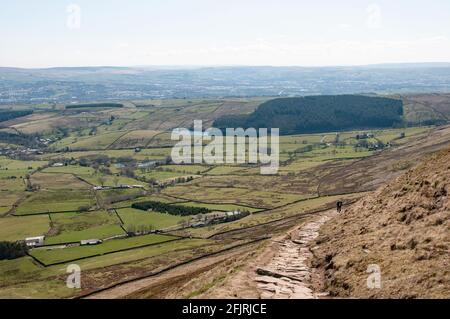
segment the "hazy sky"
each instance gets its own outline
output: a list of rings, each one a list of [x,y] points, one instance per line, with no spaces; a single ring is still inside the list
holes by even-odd
[[[137,0],[38,0],[0,0],[0,66],[33,67],[109,65],[297,65],[307,66],[328,65],[351,65],[396,62],[439,62],[450,61],[450,0],[383,0],[377,1],[355,0]]]

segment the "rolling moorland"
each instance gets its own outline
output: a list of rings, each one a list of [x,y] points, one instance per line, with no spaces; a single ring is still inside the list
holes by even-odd
[[[15,115],[6,115],[0,123],[0,241],[13,242],[33,236],[45,235],[44,246],[31,249],[19,258],[0,260],[0,298],[138,297],[145,298],[221,296],[225,286],[229,297],[261,296],[252,276],[244,289],[233,287],[233,280],[246,265],[277,238],[293,228],[306,224],[335,205],[337,200],[343,200],[347,206],[363,198],[378,198],[378,188],[415,168],[432,153],[450,147],[450,95],[446,94],[384,95],[401,107],[391,125],[365,125],[359,128],[337,128],[330,132],[322,129],[299,133],[291,131],[280,137],[280,169],[277,175],[261,176],[257,165],[176,165],[171,162],[171,129],[179,127],[191,127],[194,120],[202,119],[206,128],[225,115],[252,116],[261,104],[277,102],[272,97],[212,99],[131,100],[109,103],[69,104],[3,105],[0,114],[15,111]],[[365,292],[351,284],[339,285],[347,279],[337,268],[327,267],[326,289],[338,296],[367,296]],[[360,251],[347,255],[344,246],[330,261],[328,241],[319,239],[316,265],[325,267],[323,259],[340,267],[344,256],[351,258]],[[78,264],[82,270],[82,289],[68,289],[65,284],[67,264]],[[350,219],[361,212],[352,205],[343,216]],[[327,224],[321,238],[335,235],[336,230]],[[84,246],[79,242],[90,239],[102,240],[100,244]],[[222,216],[229,211],[239,211],[243,215],[229,219]],[[415,258],[413,264],[427,263],[430,259]],[[420,290],[411,297],[427,296],[428,291]],[[346,240],[341,233],[333,238],[341,244]],[[386,296],[401,296],[398,291],[389,290]],[[448,227],[448,221],[444,220],[440,227]],[[360,264],[367,261],[358,255]]]

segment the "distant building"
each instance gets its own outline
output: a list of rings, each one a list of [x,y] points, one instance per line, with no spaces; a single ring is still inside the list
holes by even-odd
[[[81,240],[80,244],[83,246],[88,245],[97,245],[102,243],[102,240],[98,239],[90,239],[88,240]]]
[[[157,162],[155,161],[144,161],[146,162],[138,163],[137,167],[140,168],[144,168],[156,166]]]
[[[37,237],[30,237],[25,239],[25,244],[29,247],[36,247],[43,246],[44,244],[45,236],[39,236]]]
[[[248,215],[238,211],[230,211],[228,212],[217,212],[213,214],[205,216],[206,217],[202,220],[197,222],[191,225],[192,228],[196,228],[203,227],[214,224],[223,223],[224,223],[240,219]]]
[[[64,165],[64,163],[55,163],[51,166],[54,167],[63,167]]]
[[[361,134],[357,134],[356,137],[357,140],[364,139],[374,138],[374,134],[372,133],[365,133]]]

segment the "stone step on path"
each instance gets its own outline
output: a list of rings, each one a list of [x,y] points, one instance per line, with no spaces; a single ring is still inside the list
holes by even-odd
[[[290,236],[288,236],[282,241],[273,242],[280,248],[275,255],[267,264],[257,268],[255,280],[262,299],[316,299],[324,295],[316,292],[311,289],[311,280],[312,270],[309,265],[312,254],[308,246],[310,243],[318,237],[320,228],[323,224],[336,215],[335,211],[327,211],[319,216],[314,220],[301,227]]]

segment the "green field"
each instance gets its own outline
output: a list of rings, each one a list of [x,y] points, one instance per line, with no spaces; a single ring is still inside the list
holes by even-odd
[[[107,133],[94,136],[75,138],[71,137],[66,140],[62,140],[55,145],[54,146],[55,149],[64,149],[65,147],[69,147],[73,150],[105,149],[123,135],[126,132],[113,132],[111,133]]]
[[[13,217],[0,218],[0,241],[12,241],[23,240],[28,237],[32,237],[45,235],[49,231],[50,227],[50,221],[48,215],[41,215],[39,216]]]
[[[140,176],[142,176],[148,179],[154,179],[158,181],[163,181],[180,177],[188,177],[192,175],[180,172],[171,171],[167,171],[151,170],[153,171],[143,173],[139,172],[136,173]]]
[[[89,239],[103,239],[118,235],[124,235],[124,231],[120,226],[120,222],[115,213],[109,213],[105,211],[95,211],[97,212],[79,213],[51,214],[53,236],[46,237],[45,244],[49,245],[54,244],[76,242]]]
[[[161,243],[175,239],[173,236],[151,234],[149,235],[124,239],[109,240],[99,245],[91,246],[81,246],[62,249],[57,249],[49,250],[44,248],[40,249],[34,249],[31,253],[32,255],[46,265],[80,259],[93,256],[106,254],[122,250],[141,247],[154,244]]]
[[[127,229],[130,227],[134,227],[138,229],[143,226],[152,229],[158,229],[158,230],[176,226],[184,220],[189,220],[191,217],[185,217],[177,216],[155,212],[147,212],[131,208],[125,208],[121,209],[117,209],[118,213],[124,222],[124,228]]]
[[[16,211],[16,215],[26,215],[30,214],[54,212],[77,211],[82,207],[88,208],[95,204],[95,199],[93,193],[90,191],[84,191],[58,190],[47,191],[43,190],[30,194],[19,206]]]
[[[186,203],[182,203],[176,204],[180,206],[198,207],[202,207],[207,208],[213,211],[237,211],[235,210],[243,211],[247,211],[251,213],[257,212],[261,210],[260,209],[230,204],[214,204],[208,203],[188,202],[184,202]]]

